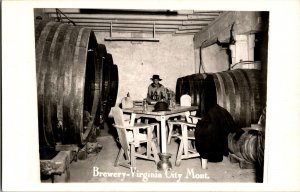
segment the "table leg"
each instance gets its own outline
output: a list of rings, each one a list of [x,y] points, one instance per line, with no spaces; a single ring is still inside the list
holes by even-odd
[[[135,119],[136,117],[136,113],[132,113],[130,119],[130,126],[134,126]]]
[[[161,129],[160,127],[161,133],[161,153],[165,153],[167,152],[166,147],[166,141],[167,143],[166,134],[166,118],[165,116],[161,116]]]

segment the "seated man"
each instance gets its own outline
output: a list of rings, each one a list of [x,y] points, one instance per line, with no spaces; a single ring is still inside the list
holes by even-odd
[[[158,101],[166,99],[166,91],[165,87],[161,84],[158,82],[162,80],[163,79],[160,79],[159,75],[152,75],[154,76],[150,79],[154,82],[148,86],[147,101],[149,102],[154,101]]]

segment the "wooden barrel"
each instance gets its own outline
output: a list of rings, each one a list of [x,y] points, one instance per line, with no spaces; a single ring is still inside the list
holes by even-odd
[[[119,78],[118,73],[118,66],[115,64],[113,64],[111,68],[111,82],[110,87],[109,102],[111,107],[114,107],[116,103],[118,91]]]
[[[240,152],[240,145],[237,144],[239,140],[236,140],[234,139],[235,133],[229,133],[228,136],[228,146],[229,152],[230,152],[237,155],[238,157],[242,157],[241,153]]]
[[[239,139],[237,140],[234,139],[235,133],[230,133],[228,136],[228,148],[230,152],[247,161],[247,162],[254,163],[258,161],[259,157],[259,153],[260,147],[258,146],[260,131],[256,130],[252,130],[251,128],[242,128],[245,132],[241,135]]]
[[[107,50],[105,45],[103,44],[98,44],[96,49],[97,55],[98,53],[99,65],[101,69],[100,71],[99,69],[99,74],[97,75],[99,78],[99,100],[98,98],[99,105],[96,110],[95,120],[94,122],[95,126],[100,126],[100,124],[102,121],[102,117],[104,116],[103,111],[103,107],[105,99],[103,98],[104,86],[105,76],[107,68],[106,66]]]
[[[264,166],[264,157],[265,141],[265,133],[264,131],[260,131],[259,133],[258,131],[257,147],[257,160],[258,164],[262,167]]]
[[[86,109],[93,117],[99,102],[98,96],[100,95],[99,90],[101,77],[99,77],[101,66],[99,66],[99,56],[95,50],[98,44],[95,36],[91,29],[55,22],[40,21],[36,25],[35,31],[36,43],[36,68],[37,82],[38,104],[38,112],[39,134],[40,147],[45,146],[54,147],[56,143],[69,144],[76,144],[80,145],[84,143],[87,133],[83,128],[83,113]]]
[[[96,116],[96,120],[95,125],[98,126],[102,126],[102,124],[107,118],[109,114],[111,107],[115,106],[117,97],[118,89],[118,84],[119,80],[118,73],[118,69],[117,65],[113,64],[113,59],[112,54],[108,53],[107,52],[105,46],[101,44],[98,45],[98,50],[104,54],[100,54],[101,61],[103,69],[102,77],[101,90],[100,101],[100,105],[97,111]]]
[[[103,77],[102,100],[101,109],[101,113],[100,115],[102,119],[101,121],[104,121],[108,115],[111,108],[109,101],[109,98],[111,86],[111,71],[113,63],[113,61],[112,54],[109,53],[108,52],[104,62],[104,72]]]
[[[187,94],[191,96],[191,105],[195,106],[199,106],[201,102],[201,97],[203,86],[203,82],[206,76],[206,74],[193,74],[191,75],[190,75],[178,78],[176,84],[176,102],[178,98],[178,103],[180,103],[180,98],[183,94]]]
[[[190,91],[189,89],[189,94],[191,97],[191,104],[194,106],[200,106],[201,102],[201,98],[204,84],[204,79],[206,78],[206,74],[194,74],[189,76],[189,85]]]
[[[249,127],[253,124],[257,123],[262,110],[263,104],[266,101],[262,101],[260,75],[260,71],[255,69],[237,69],[235,70],[222,72],[210,74],[206,79],[210,78],[213,83],[216,90],[216,96],[217,104],[226,109],[232,116],[235,121],[239,127]],[[209,97],[207,99],[205,102],[209,102]],[[208,88],[208,86],[205,87]]]
[[[182,89],[181,91],[183,82],[183,77],[179,77],[176,82],[176,86],[175,95],[176,103],[180,103],[180,98],[182,94]]]
[[[245,139],[240,148],[240,151],[242,156],[245,160],[249,162],[253,162],[253,163],[257,161],[257,143],[258,135],[257,131],[253,130],[253,132],[246,131],[248,132],[244,133],[245,137]]]

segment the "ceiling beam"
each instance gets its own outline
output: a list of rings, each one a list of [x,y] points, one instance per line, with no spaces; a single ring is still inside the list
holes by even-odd
[[[133,28],[127,28],[113,27],[112,30],[112,32],[119,31],[123,31],[125,32],[132,31],[130,32],[135,31],[146,32],[150,32],[152,31],[153,33],[153,27],[152,29],[150,28],[137,28],[139,27]],[[110,31],[110,27],[86,27],[89,28],[93,30],[97,30]],[[176,29],[155,29],[155,32],[175,32]]]
[[[179,11],[175,10],[163,9],[91,9],[85,8],[81,9],[75,8],[58,8],[62,13],[75,14],[100,14],[123,14],[142,15],[140,14],[147,15],[177,15]],[[52,14],[56,13],[56,8],[45,8],[44,11]]]
[[[112,23],[112,29],[113,28],[117,27],[122,28],[149,28],[153,29],[153,26],[154,24],[142,24],[144,25],[138,24],[120,24]],[[77,23],[76,25],[80,26],[93,27],[110,27],[111,25],[110,23]],[[158,25],[155,23],[155,28],[158,29],[162,28],[165,29],[177,29],[181,26],[177,25]]]
[[[198,31],[202,29],[203,28],[205,27],[203,26],[181,26],[177,29],[182,30],[198,30]]]
[[[70,8],[58,8],[61,12],[66,13],[72,13],[91,14],[103,14],[107,13],[120,14],[129,14],[175,14],[182,15],[195,14],[211,16],[218,16],[222,11],[193,10],[179,10],[159,9],[88,9]],[[44,11],[50,13],[56,13],[56,8],[44,8]]]
[[[114,25],[115,23],[122,24],[153,24],[154,21],[140,20],[127,20],[129,21],[123,20],[117,20],[119,19],[112,20],[94,19],[73,19],[72,17],[72,21],[76,23],[110,23],[112,22]],[[158,25],[183,25],[183,22],[181,21],[171,21],[165,20],[167,21],[155,21],[155,24]]]
[[[70,19],[82,19],[80,18],[89,19],[95,19],[112,20],[116,19],[121,20],[149,20],[153,21],[160,20],[170,20],[174,21],[187,20],[188,18],[189,17],[184,15],[174,16],[156,15],[126,15],[108,14],[69,14],[65,13],[66,16]],[[55,14],[49,14],[50,17],[55,18],[58,16]]]
[[[141,30],[140,31],[136,30],[131,30],[129,29],[125,31],[123,30],[114,30],[113,33],[114,35],[114,32],[119,33],[141,33],[148,34],[152,36],[153,35],[153,31],[149,31]],[[175,33],[175,29],[174,31],[156,31],[155,34],[173,34]],[[104,29],[91,29],[95,32],[101,32],[110,33],[110,30]]]
[[[182,24],[185,25],[193,25],[206,26],[211,22],[209,21],[202,21],[192,20],[188,20],[186,21],[182,21]]]
[[[215,16],[200,15],[189,15],[187,16],[188,20],[203,20],[203,19],[212,21],[213,20],[215,19]]]
[[[199,30],[186,30],[180,31],[179,30],[175,31],[176,34],[180,34],[191,33],[195,33],[195,34],[199,32]]]
[[[194,11],[193,15],[206,16],[215,16],[213,17],[219,16],[221,12],[196,12]]]
[[[194,13],[219,13],[220,14],[222,12],[224,11],[216,10],[212,11],[202,10],[194,10]]]
[[[107,41],[144,41],[155,42],[159,42],[159,39],[157,38],[139,37],[105,37],[104,40]]]

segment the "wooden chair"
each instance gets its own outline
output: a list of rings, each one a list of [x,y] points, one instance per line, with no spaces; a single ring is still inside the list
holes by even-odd
[[[175,136],[180,139],[179,149],[178,150],[176,159],[175,164],[176,166],[180,166],[182,160],[197,157],[201,156],[200,155],[197,151],[194,144],[195,139],[194,132],[194,131],[196,127],[197,121],[201,119],[201,118],[193,116],[190,116],[186,118],[189,119],[193,119],[192,122],[176,122],[180,124],[181,128],[181,135]],[[207,169],[207,164],[208,160],[206,159],[201,158],[201,163],[202,169]]]
[[[196,128],[196,124],[194,124],[190,122],[177,122],[180,124],[181,130],[181,134],[177,135],[176,137],[180,139],[179,149],[178,150],[176,159],[175,164],[176,166],[180,166],[181,160],[186,159],[197,157],[201,156],[200,155],[195,148],[194,143],[193,141],[195,140],[194,133],[194,129]]]
[[[177,137],[178,135],[178,133],[173,133],[173,131],[174,125],[178,125],[181,126],[181,124],[186,122],[191,123],[192,123],[192,119],[189,118],[190,114],[190,112],[186,112],[184,117],[181,117],[180,120],[174,119],[176,120],[170,120],[167,122],[169,130],[167,141],[168,144],[170,144],[172,136],[173,137]],[[191,106],[191,98],[190,96],[185,94],[180,97],[180,105],[183,106]]]
[[[118,107],[112,107],[112,114],[114,118],[115,123],[113,126],[117,129],[119,141],[121,147],[115,162],[114,166],[123,166],[129,168],[136,168],[136,158],[141,158],[155,161],[156,164],[159,160],[158,153],[155,142],[156,138],[153,135],[154,127],[158,128],[157,124],[154,125],[150,124],[135,124],[134,126],[130,126],[129,124],[124,121],[123,111]],[[140,147],[141,143],[146,143],[146,152],[136,152],[136,148]],[[122,161],[121,160],[122,158],[126,158]]]

